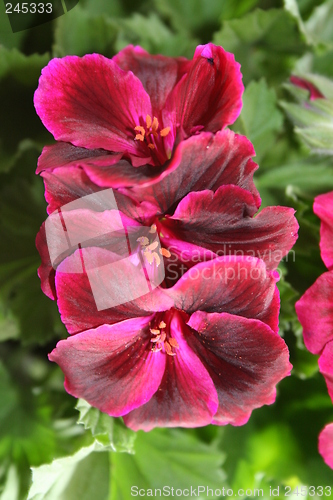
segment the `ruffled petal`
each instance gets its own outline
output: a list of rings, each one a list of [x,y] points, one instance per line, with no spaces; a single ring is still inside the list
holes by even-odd
[[[263,261],[249,257],[228,256],[197,264],[188,270],[168,292],[175,302],[175,307],[188,313],[193,313],[199,310],[207,312],[228,313],[250,318],[258,319],[270,326],[273,331],[277,332],[278,328],[279,300],[279,295],[276,285],[278,278],[277,272],[269,273]]]
[[[333,340],[333,271],[321,275],[316,281],[304,294],[301,298],[295,305],[297,315],[299,320],[303,327],[303,332],[304,342],[308,350],[314,354],[320,353],[327,342]]]
[[[149,280],[145,271],[138,263],[137,259],[132,256],[122,259],[103,248],[90,247],[80,249],[62,261],[57,269],[55,281],[58,300],[58,306],[62,320],[66,326],[68,332],[72,334],[104,324],[112,324],[130,318],[149,315],[154,311],[164,311],[173,306],[173,300],[162,288],[156,288],[156,284]]]
[[[248,255],[262,259],[265,263],[268,269],[276,269],[279,263],[292,247],[297,238],[298,225],[293,209],[284,207],[266,207],[255,217],[246,216],[247,207],[254,203],[252,195],[248,192],[236,186],[221,186],[216,192],[208,191],[189,193],[179,204],[173,216],[168,219],[167,224],[179,240],[185,241],[208,249],[218,255],[229,254]],[[177,246],[177,241],[173,241],[173,247]]]
[[[252,410],[266,404],[274,403],[276,393],[275,388],[276,384],[290,373],[289,353],[285,342],[266,325],[258,320],[248,319],[228,314],[209,314],[198,311],[189,318],[188,325],[194,330],[193,336],[189,337],[189,343],[207,369],[217,390],[219,399],[219,408],[212,423],[222,425],[229,423],[236,425],[244,425],[250,417]]]
[[[239,115],[242,107],[242,94],[244,90],[240,68],[240,64],[236,62],[233,54],[227,52],[221,47],[210,44],[204,45],[199,45],[195,52],[192,63],[187,73],[176,86],[167,101],[165,107],[167,112],[176,111],[176,120],[180,128],[181,138],[187,137],[193,134],[196,129],[210,131],[215,133],[235,121]]]
[[[112,326],[108,325],[103,325],[94,330],[89,330],[75,336],[59,342],[54,350],[50,353],[49,358],[60,366],[65,375],[65,387],[68,393],[78,398],[82,398],[109,415],[117,417],[125,414],[149,401],[158,388],[164,373],[166,361],[164,355],[158,352],[151,353],[150,345],[149,322],[153,317],[132,319]]]
[[[333,265],[333,192],[331,192],[326,194],[320,195],[315,198],[315,201],[313,206],[314,212],[321,220],[320,235],[320,244],[321,256],[324,262],[328,269],[332,269]]]
[[[140,47],[129,45],[118,53],[112,60],[124,71],[131,71],[138,77],[147,93],[149,94],[151,101],[154,115],[159,116],[162,109],[168,96],[176,84],[188,69],[192,62],[182,57],[176,58],[159,55],[152,55]]]
[[[236,134],[230,130],[224,130],[213,135],[209,133],[202,133],[180,143],[176,149],[170,162],[164,171],[149,181],[131,190],[130,195],[141,201],[145,200],[158,204],[162,213],[168,212],[175,202],[179,201],[191,191],[201,191],[207,189],[215,191],[222,185],[236,185],[251,192],[255,201],[247,208],[249,215],[255,214],[260,205],[260,196],[253,182],[253,175],[258,166],[251,158],[255,153],[253,146],[247,138]]]
[[[329,467],[333,469],[333,423],[325,426],[319,435],[318,445],[318,449],[325,462]]]
[[[179,347],[175,356],[166,355],[166,368],[159,389],[147,404],[128,414],[124,419],[125,424],[134,430],[140,429],[148,431],[155,427],[197,427],[209,424],[218,407],[217,394],[213,383],[207,371],[201,362],[188,345],[187,336],[191,335],[178,312],[173,316],[170,326],[171,335],[177,342]]]
[[[53,58],[42,71],[38,88],[35,93],[34,101],[36,110],[44,125],[54,136],[56,140],[70,142],[76,146],[93,149],[98,148],[118,152],[130,153],[140,156],[145,156],[144,152],[136,146],[134,128],[144,120],[147,114],[151,114],[151,105],[149,97],[138,78],[131,73],[121,70],[115,62],[97,54],[88,54],[81,58],[76,56],[67,56],[61,59]],[[147,156],[149,162],[150,156]]]

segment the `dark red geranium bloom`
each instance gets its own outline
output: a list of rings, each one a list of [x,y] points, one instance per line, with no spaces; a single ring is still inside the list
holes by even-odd
[[[318,362],[320,371],[324,377],[327,385],[329,395],[333,402],[333,192],[315,197],[314,207],[314,211],[321,220],[320,235],[320,244],[321,256],[329,271],[321,275],[316,281],[305,293],[296,304],[296,310],[299,320],[303,327],[303,335],[305,344],[308,350],[315,354],[320,354]],[[329,424],[322,432],[319,437],[319,450],[327,464],[333,468],[333,424]]]
[[[248,257],[224,257],[198,264],[181,277],[176,285],[168,289],[157,288],[152,293],[134,300],[126,307],[133,318],[113,324],[116,315],[125,310],[120,307],[97,312],[85,272],[72,284],[73,288],[66,302],[60,294],[63,319],[79,299],[84,311],[84,320],[87,330],[59,342],[49,358],[59,364],[65,375],[65,388],[72,395],[86,399],[90,404],[113,416],[124,416],[125,424],[135,430],[142,429],[147,431],[157,426],[172,426],[195,427],[211,423],[241,425],[246,423],[253,409],[275,401],[275,385],[290,372],[287,347],[276,331],[279,303],[275,273],[268,273],[262,261]],[[105,262],[105,249],[89,248],[80,250],[63,261],[56,276],[63,291],[67,287],[71,278],[67,271],[73,269],[74,261],[90,256],[96,263],[100,258]],[[104,276],[104,283],[110,283],[111,274]]]
[[[243,89],[239,64],[235,62],[233,55],[210,43],[198,46],[192,60],[149,54],[141,48],[130,46],[121,51],[112,60],[94,53],[83,57],[69,56],[59,59],[54,59],[43,69],[35,95],[34,101],[37,112],[45,126],[61,143],[45,148],[39,162],[39,171],[49,168],[50,164],[61,166],[65,165],[100,168],[111,167],[122,158],[125,177],[122,182],[126,187],[132,176],[136,179],[137,173],[130,173],[130,166],[148,165],[158,167],[170,159],[174,146],[181,141],[202,131],[217,132],[235,121],[241,110]]]
[[[219,133],[214,136],[202,134],[181,143],[176,150],[176,154],[168,168],[158,180],[148,181],[144,186],[127,190],[113,191],[119,213],[128,233],[143,227],[154,227],[162,245],[170,254],[168,258],[164,257],[166,272],[166,286],[172,286],[186,270],[198,262],[210,260],[217,256],[237,254],[261,258],[269,269],[275,269],[281,260],[292,247],[297,237],[297,224],[293,209],[282,207],[267,207],[254,217],[260,200],[253,185],[252,174],[256,166],[249,155],[250,142],[228,130]],[[102,190],[88,179],[83,171],[75,168],[63,167],[45,173],[46,197],[50,204],[48,211],[56,213],[68,205],[71,209],[65,213],[66,225],[79,228],[83,225],[88,234],[96,234],[96,228],[100,227],[98,235],[113,227],[113,211],[108,212],[108,206],[97,201],[103,192],[107,194],[109,190]],[[43,291],[49,296],[55,299],[57,294],[54,280],[57,267],[61,259],[52,264],[46,242],[44,225],[37,238],[37,246],[42,258],[42,265],[39,270]],[[84,212],[75,209],[75,200],[86,200],[85,196],[96,193],[94,205]],[[66,248],[64,258],[76,250],[78,241],[84,247],[89,246],[89,238],[74,237],[76,243]],[[106,236],[94,241],[94,245],[111,248],[114,243],[111,237]],[[201,154],[202,168],[191,171],[196,153],[200,154],[200,146],[206,146]],[[240,186],[251,188],[252,193]],[[59,239],[63,229],[60,225]]]

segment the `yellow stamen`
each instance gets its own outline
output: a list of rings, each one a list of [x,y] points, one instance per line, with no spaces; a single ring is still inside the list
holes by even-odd
[[[153,255],[151,252],[147,251],[145,253],[144,251],[144,256],[145,256],[149,264],[152,264],[154,259]]]
[[[160,341],[163,342],[164,342],[166,338],[166,334],[164,333],[163,332],[160,336]]]
[[[164,342],[164,348],[166,352],[166,354],[173,356],[177,355],[176,354],[172,352],[172,349],[169,343],[168,342]]]
[[[169,133],[171,129],[170,127],[165,127],[167,128],[163,128],[160,132],[161,137],[166,137]]]
[[[159,256],[156,252],[154,252],[150,255],[154,256],[152,257],[155,258],[156,264],[158,268],[159,264],[160,266],[161,260]]]
[[[135,241],[141,242],[139,243],[143,246],[147,246],[149,243],[149,239],[147,237],[143,236],[136,239],[138,240]]]
[[[155,149],[155,146],[151,143],[152,144],[148,144],[148,148],[152,149],[151,150]]]
[[[146,248],[149,249],[151,251],[155,250],[158,246],[158,241],[156,241],[152,243]]]
[[[160,248],[159,250],[160,254],[167,258],[171,257],[171,255],[170,251],[164,248]]]
[[[152,123],[152,120],[149,114],[148,116],[147,114],[146,118],[146,122],[148,130],[150,128]]]
[[[153,224],[150,229],[149,232],[150,233],[156,233],[157,229],[157,228],[156,224]]]
[[[159,335],[160,334],[160,330],[158,329],[150,329],[150,332],[154,334],[155,335]]]
[[[158,120],[154,115],[153,121],[151,126],[152,132],[152,134],[156,137],[158,136],[157,131],[159,124]]]
[[[177,340],[173,338],[169,338],[169,340],[168,341],[171,346],[175,348],[179,348],[179,346]]]
[[[163,321],[162,320],[159,324],[159,328],[163,329],[164,328],[166,327],[166,323]]]

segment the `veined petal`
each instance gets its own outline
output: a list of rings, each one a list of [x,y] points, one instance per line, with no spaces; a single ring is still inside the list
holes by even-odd
[[[327,424],[321,432],[319,436],[318,447],[319,452],[323,458],[326,464],[333,469],[333,424]]]
[[[210,44],[204,45],[199,45],[195,52],[192,63],[186,75],[180,80],[167,100],[165,108],[169,111],[176,110],[177,122],[186,138],[193,134],[192,130],[201,127],[206,131],[216,132],[234,122],[240,114],[242,103],[242,94],[244,90],[240,68],[240,64],[236,62],[233,54],[227,52],[221,47]]]
[[[217,409],[218,403],[216,390],[207,370],[188,345],[187,336],[191,334],[182,319],[179,313],[175,313],[171,321],[170,330],[172,336],[177,342],[179,347],[175,356],[166,355],[166,368],[159,388],[147,404],[128,414],[124,419],[125,424],[134,430],[142,429],[148,431],[155,427],[196,427],[209,424]]]
[[[253,215],[260,206],[260,196],[253,182],[253,175],[258,166],[251,158],[255,153],[253,146],[247,138],[236,134],[230,130],[225,130],[215,134],[207,133],[201,133],[181,142],[176,149],[170,162],[164,171],[149,181],[137,187],[131,189],[131,195],[140,201],[145,200],[159,204],[161,212],[167,212],[174,203],[180,200],[190,192],[208,189],[215,191],[222,185],[236,185],[251,192],[255,201],[247,208],[249,215]]]
[[[304,342],[308,350],[314,354],[320,353],[327,342],[333,341],[333,271],[321,275],[316,281],[304,294],[301,298],[295,305],[297,315],[299,320],[303,327],[303,332]]]
[[[266,404],[272,404],[275,399],[275,386],[282,379],[290,374],[291,366],[289,362],[289,354],[285,342],[266,325],[260,321],[227,314],[209,314],[199,311],[193,314],[187,324],[194,330],[193,335],[189,337],[189,343],[207,369],[217,390],[219,398],[219,408],[212,422],[219,425],[230,423],[234,425],[242,425],[247,422],[252,410]]]
[[[236,186],[227,185],[219,188],[215,193],[211,191],[191,192],[180,202],[174,214],[166,223],[179,239],[208,249],[218,255],[225,254],[248,255],[262,259],[265,263],[268,269],[276,269],[279,263],[292,247],[297,238],[298,223],[294,215],[295,210],[285,207],[266,207],[255,217],[246,216],[247,207],[254,203],[252,195],[247,191]]]
[[[199,310],[207,312],[228,313],[250,318],[259,319],[271,327],[274,332],[278,332],[279,296],[276,284],[278,278],[277,273],[268,272],[263,261],[249,257],[228,256],[197,264],[188,270],[168,292],[175,302],[175,307],[188,313],[193,313]]]
[[[151,105],[149,97],[138,78],[131,73],[121,70],[115,62],[97,54],[88,54],[81,58],[76,56],[67,56],[61,59],[52,59],[42,72],[34,99],[36,110],[46,128],[53,134],[56,140],[70,142],[76,146],[93,149],[100,148],[112,151],[136,154],[142,156],[134,140],[134,129],[147,114],[151,114]]]
[[[115,417],[124,415],[134,409],[148,402],[159,387],[165,368],[165,356],[159,352],[151,353],[150,346],[149,322],[153,317],[132,319],[113,325],[103,325],[96,329],[86,331],[62,341],[58,342],[57,347],[50,353],[49,358],[60,366],[65,375],[65,389],[73,396],[87,400],[90,404]]]
[[[149,94],[151,101],[154,115],[158,116],[163,107],[168,96],[176,84],[188,69],[193,62],[182,57],[176,58],[159,55],[152,55],[140,47],[129,45],[114,56],[113,60],[123,71],[131,71],[138,77],[147,93]]]
[[[324,262],[328,269],[332,269],[333,265],[333,192],[329,192],[329,193],[317,196],[315,199],[313,207],[315,214],[319,217],[321,221],[320,232],[320,244],[321,256]]]
[[[130,318],[149,315],[154,311],[164,311],[173,306],[173,300],[162,288],[154,288],[139,265],[136,271],[136,261],[132,263],[131,258],[123,259],[117,258],[109,251],[103,248],[89,247],[78,250],[63,260],[57,269],[55,282],[58,299],[58,306],[62,320],[71,334],[104,324],[112,324]]]
[[[324,376],[326,383],[329,395],[333,402],[333,342],[331,341],[326,344],[318,361],[320,373]]]

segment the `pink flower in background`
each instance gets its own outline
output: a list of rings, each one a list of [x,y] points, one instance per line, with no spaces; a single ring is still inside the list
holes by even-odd
[[[323,375],[325,379],[330,397],[333,401],[333,191],[319,196],[315,198],[314,207],[314,212],[321,219],[320,236],[320,243],[321,257],[329,271],[321,275],[316,281],[305,293],[296,304],[296,310],[299,320],[303,327],[303,332],[304,342],[308,350],[314,354],[319,354],[319,370]],[[319,451],[323,456],[325,461],[333,468],[333,460],[332,455],[333,445],[328,443],[332,436],[332,426],[328,426],[321,432],[319,443]]]
[[[233,55],[210,43],[198,46],[192,60],[149,54],[140,47],[128,46],[111,59],[98,54],[88,54],[83,57],[69,56],[59,59],[52,59],[42,72],[34,100],[36,110],[45,126],[60,143],[46,147],[39,162],[39,171],[46,169],[51,165],[92,166],[98,168],[111,167],[120,161],[125,172],[124,185],[132,185],[129,166],[147,165],[159,167],[169,160],[175,145],[187,138],[202,131],[217,132],[235,121],[240,112],[242,104],[241,98],[244,88],[241,80],[240,65],[236,63]]]
[[[277,332],[279,303],[275,273],[267,273],[264,262],[248,257],[223,257],[212,261],[198,264],[182,276],[174,287],[167,289],[158,289],[147,297],[140,298],[130,304],[132,319],[110,324],[114,319],[112,309],[97,312],[85,274],[77,280],[70,296],[60,295],[63,321],[66,315],[73,317],[73,309],[79,303],[84,306],[80,321],[85,324],[86,330],[58,343],[49,358],[59,364],[65,375],[65,388],[72,395],[86,399],[92,405],[113,416],[123,416],[126,424],[134,430],[142,429],[147,431],[157,426],[173,426],[194,427],[211,423],[241,425],[247,422],[253,409],[275,401],[275,385],[290,372],[289,355],[286,345]],[[62,263],[58,279],[62,279],[61,288],[68,289],[70,277],[65,271],[71,260],[79,258],[78,251]],[[89,248],[80,252],[93,252],[96,260],[105,249]],[[111,276],[104,276],[107,283]]]
[[[312,100],[320,98],[325,98],[325,96],[321,93],[317,87],[307,80],[303,78],[293,75],[290,78],[290,82],[296,86],[309,91],[310,95],[310,100]]]

